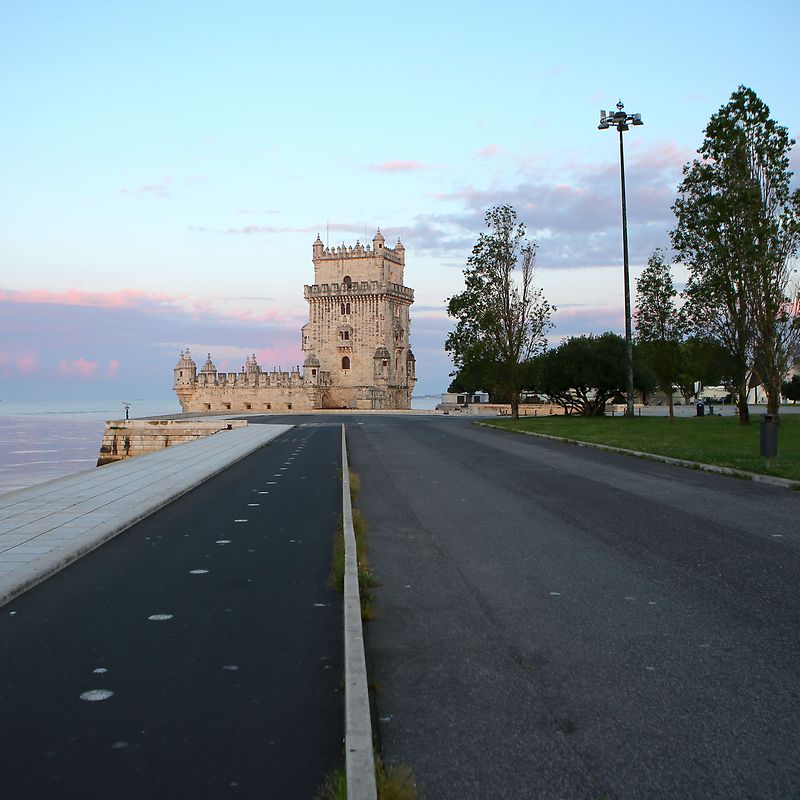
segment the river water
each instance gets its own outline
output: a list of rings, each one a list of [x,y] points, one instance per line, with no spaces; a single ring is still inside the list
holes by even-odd
[[[122,404],[110,402],[4,402],[0,403],[0,494],[23,488],[85,470],[95,468],[105,421],[112,419],[123,419],[125,415]],[[176,399],[133,401],[130,410],[130,418],[175,414],[181,411]],[[412,407],[416,409],[434,408],[439,398],[413,398]]]
[[[125,418],[124,408],[120,403],[86,402],[4,402],[0,403],[0,493],[8,492],[95,467],[98,456],[105,420]],[[133,401],[130,410],[130,417],[141,417],[177,413],[181,411],[175,399],[156,401]]]

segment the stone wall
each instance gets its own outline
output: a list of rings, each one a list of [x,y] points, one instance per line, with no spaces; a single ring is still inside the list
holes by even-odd
[[[120,421],[106,421],[97,466],[101,466],[127,458],[152,452],[171,446],[215,434],[221,431],[247,426],[246,420],[122,420]]]

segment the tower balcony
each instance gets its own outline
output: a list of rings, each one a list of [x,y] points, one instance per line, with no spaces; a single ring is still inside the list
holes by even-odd
[[[309,300],[317,298],[347,298],[361,296],[387,295],[402,301],[413,303],[414,299],[414,290],[399,284],[375,281],[354,281],[348,286],[338,283],[304,285],[304,299]]]

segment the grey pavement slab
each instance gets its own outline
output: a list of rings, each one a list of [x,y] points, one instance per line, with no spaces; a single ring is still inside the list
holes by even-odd
[[[0,495],[0,606],[191,489],[288,431],[292,425],[271,425],[253,425],[219,433],[211,436],[13,492]]]

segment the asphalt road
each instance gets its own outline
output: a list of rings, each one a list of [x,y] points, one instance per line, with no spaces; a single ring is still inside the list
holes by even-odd
[[[384,757],[411,765],[428,800],[481,798],[800,798],[800,493],[592,450],[471,426],[466,419],[377,416],[347,418],[350,461],[362,480],[361,506],[370,527],[371,565],[381,584],[375,591],[378,619],[367,625],[367,645]]]
[[[0,618],[0,796],[6,800],[46,798],[314,798],[326,772],[343,763],[341,596],[325,586],[331,561],[331,541],[341,509],[339,426],[295,428],[3,608]]]

